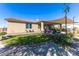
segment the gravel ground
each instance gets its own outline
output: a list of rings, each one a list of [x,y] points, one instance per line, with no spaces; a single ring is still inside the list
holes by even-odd
[[[39,45],[33,46],[30,47],[26,45],[20,46],[5,46],[4,48],[0,48],[0,56],[78,56],[79,54],[79,40],[76,40],[76,38],[73,42],[73,44],[71,48],[65,50],[63,47],[59,46],[53,42],[51,41],[46,42]]]

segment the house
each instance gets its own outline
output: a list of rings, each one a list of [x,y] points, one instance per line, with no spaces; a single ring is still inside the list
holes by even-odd
[[[63,24],[65,24],[65,19],[63,18],[55,20],[43,21],[38,21],[26,20],[13,18],[7,18],[4,20],[8,21],[7,34],[15,34],[13,35],[17,34],[21,34],[32,33],[40,33],[45,31],[45,29],[49,30],[49,27],[53,25],[58,24],[61,26]],[[67,23],[72,23],[74,22],[70,19],[67,19]]]

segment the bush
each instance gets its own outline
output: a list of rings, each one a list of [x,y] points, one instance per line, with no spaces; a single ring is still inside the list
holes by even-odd
[[[0,36],[7,34],[6,32],[0,32]]]
[[[66,46],[71,44],[72,42],[72,37],[68,34],[69,35],[63,34],[50,35],[40,34],[39,35],[35,35],[23,36],[16,36],[9,39],[2,41],[5,43],[9,45],[30,45],[37,44],[43,42],[45,42],[51,40],[56,43],[61,45],[65,45]]]
[[[72,37],[69,33],[68,35],[64,34],[59,34],[61,35],[55,35],[54,38],[54,42],[58,43],[58,44],[66,46],[71,45],[72,41]]]
[[[71,32],[67,34],[69,35],[68,36],[72,37],[71,38],[75,35]]]

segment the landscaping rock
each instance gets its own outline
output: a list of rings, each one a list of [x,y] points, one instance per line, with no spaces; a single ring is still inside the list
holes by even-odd
[[[41,43],[40,45],[34,46],[30,46],[32,47],[25,45],[19,46],[21,45],[15,46],[8,46],[0,49],[0,55],[3,56],[73,56],[71,55],[75,56],[79,55],[79,46],[78,46],[75,48],[73,48],[73,44],[71,48],[70,46],[70,49],[65,49],[61,46],[58,46],[60,45],[53,43],[55,42],[49,41],[47,42]],[[78,42],[78,41],[77,40],[77,42]]]

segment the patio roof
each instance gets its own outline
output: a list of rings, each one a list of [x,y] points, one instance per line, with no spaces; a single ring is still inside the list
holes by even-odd
[[[55,20],[43,21],[38,21],[26,20],[28,19],[25,20],[17,18],[6,18],[5,20],[9,21],[7,22],[11,22],[24,23],[29,23],[40,24],[42,22],[44,22],[44,24],[52,25],[57,24],[65,24],[65,18],[63,18]],[[73,24],[73,21],[72,20],[68,18],[67,20],[67,24]]]
[[[22,23],[37,23],[35,21],[29,20],[25,20],[17,18],[5,18],[5,20],[9,21],[7,22],[11,22]]]
[[[50,22],[61,24],[65,24],[65,18],[60,18],[62,19],[52,20],[47,21]],[[71,19],[67,18],[67,24],[73,24],[73,21]],[[75,23],[75,22],[74,21],[74,23]]]

